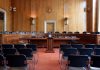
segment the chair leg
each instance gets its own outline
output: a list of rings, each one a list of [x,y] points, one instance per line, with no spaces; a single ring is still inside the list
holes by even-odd
[[[33,57],[32,62],[32,66],[33,70],[35,70],[36,60],[35,62],[35,57]]]
[[[38,62],[38,54],[36,53],[34,54],[33,55],[35,62],[36,65]]]

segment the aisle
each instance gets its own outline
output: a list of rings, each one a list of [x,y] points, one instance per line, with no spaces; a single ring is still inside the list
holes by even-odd
[[[44,49],[39,49],[38,52],[38,62],[36,66],[36,69],[34,70],[60,70],[60,66],[58,60],[59,62],[59,57],[58,52],[59,54],[58,49],[54,49],[55,53],[47,53],[43,52],[46,50]]]

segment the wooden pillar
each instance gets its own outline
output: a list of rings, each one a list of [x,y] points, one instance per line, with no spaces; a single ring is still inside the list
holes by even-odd
[[[87,32],[92,32],[93,30],[93,21],[92,23],[93,19],[93,6],[92,6],[93,4],[93,0],[86,0],[86,15],[87,27]]]
[[[99,11],[98,13],[99,9],[99,5],[98,7],[99,3],[99,2],[100,1],[96,0],[96,10],[95,8],[96,11],[95,16],[96,14],[95,21],[96,19],[95,24],[95,31],[98,31],[98,19],[99,13],[98,15]]]

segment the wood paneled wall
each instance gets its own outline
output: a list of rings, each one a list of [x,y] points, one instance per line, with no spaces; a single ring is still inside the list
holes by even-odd
[[[62,32],[64,29],[64,17],[68,17],[69,19],[69,31],[78,31],[83,32],[84,30],[84,22],[86,21],[82,20],[83,18],[82,12],[83,13],[84,13],[84,9],[81,7],[79,7],[80,3],[85,0],[11,0],[13,5],[11,6],[16,7],[16,11],[12,13],[14,14],[12,15],[13,19],[11,19],[11,11],[10,13],[9,8],[11,3],[10,0],[0,0],[0,7],[6,9],[8,13],[7,16],[8,17],[7,20],[7,30],[9,31],[13,30],[11,31],[31,31],[31,26],[30,17],[36,17],[36,31],[40,31],[44,32],[44,21],[47,20],[55,20],[57,24],[56,25],[56,31]],[[86,0],[88,5],[87,6],[87,31],[91,32],[92,30],[92,0]],[[68,31],[67,29],[68,27],[66,26],[65,30]],[[81,11],[82,13],[80,13]]]
[[[13,12],[14,21],[13,22],[13,29],[14,27],[13,31],[30,31],[31,25],[30,27],[30,23],[31,9],[31,0],[12,0],[13,2],[13,7],[16,7],[16,11]]]
[[[64,4],[65,2],[64,7],[64,17],[67,17],[68,19],[68,25],[65,25],[65,29],[66,31],[70,31],[74,32],[77,31],[81,32],[86,31],[86,11],[85,13],[84,8],[87,8],[85,6],[86,2],[83,0],[65,0]]]
[[[86,16],[87,20],[87,30],[88,32],[92,32],[93,30],[93,21],[92,23],[93,19],[93,0],[86,0],[87,4],[87,8],[86,13],[87,11],[87,18]]]
[[[37,0],[32,0],[32,7],[31,5],[32,11],[31,11],[34,18],[34,15],[37,19],[37,31],[44,31],[44,21],[47,20],[53,19],[56,20],[57,24],[56,25],[56,31],[62,32],[64,29],[64,17],[68,17],[69,27],[69,29],[67,25],[65,27],[65,31],[70,31],[74,32],[77,31],[82,32],[86,30],[86,26],[84,25],[86,25],[85,14],[87,12],[84,12],[84,6],[83,8],[82,3],[85,1],[83,0],[44,0],[40,1],[42,0],[39,0],[35,1]],[[49,9],[53,10],[51,11],[53,12],[48,12]],[[35,9],[32,8],[35,7]]]
[[[4,9],[4,10],[8,12],[6,12],[7,14],[7,21],[6,19],[7,23],[7,31],[12,31],[12,30],[11,17],[11,13],[10,9],[11,5],[11,1],[9,0],[0,0],[0,8]]]
[[[37,14],[36,12],[37,24],[37,31],[41,31],[44,32],[44,21],[47,20],[55,20],[56,22],[56,31],[58,31],[62,32],[63,30],[63,26],[64,12],[64,0],[36,0],[38,1],[35,0],[36,2],[35,6],[36,4],[36,10]],[[35,11],[31,11],[33,15],[34,12]],[[34,2],[33,3],[34,5]]]
[[[97,16],[98,22],[97,20],[98,24],[98,31],[100,31],[100,0],[98,0],[98,18]]]

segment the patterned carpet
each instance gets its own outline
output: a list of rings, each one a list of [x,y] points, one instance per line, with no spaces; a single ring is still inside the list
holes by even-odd
[[[45,53],[45,50],[47,49],[38,49],[38,62],[35,68],[35,70],[60,70],[59,57],[59,53],[58,49],[54,49],[55,52],[53,53]]]

